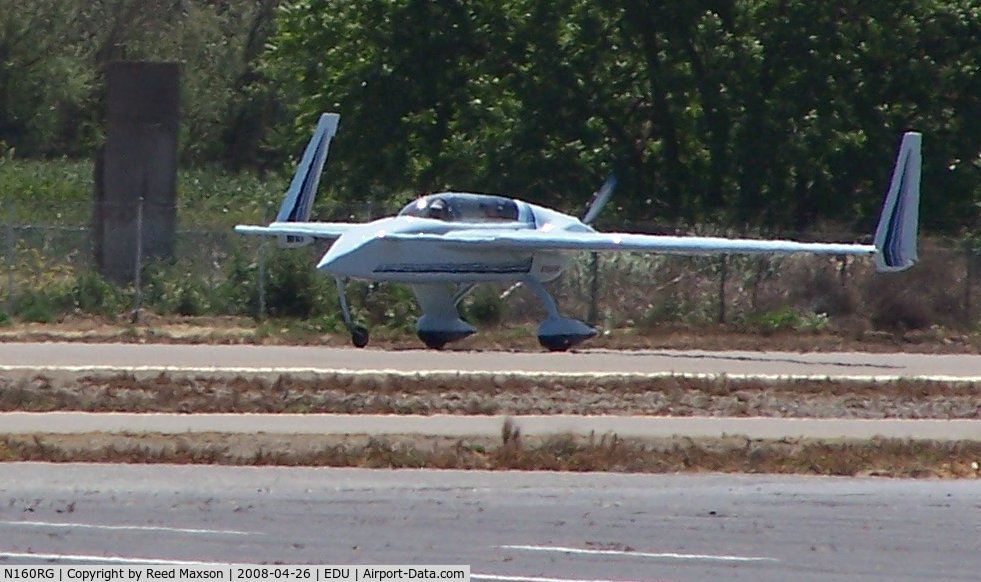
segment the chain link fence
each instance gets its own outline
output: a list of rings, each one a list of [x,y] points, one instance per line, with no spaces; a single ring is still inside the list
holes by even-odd
[[[920,237],[920,264],[901,274],[876,274],[870,258],[813,256],[687,256],[632,253],[577,253],[563,276],[548,285],[564,313],[606,328],[623,327],[654,328],[662,324],[747,323],[766,326],[820,328],[830,325],[871,329],[921,329],[933,326],[972,330],[978,325],[978,291],[981,255],[969,241]],[[328,244],[299,249],[278,250],[274,240],[239,236],[229,228],[190,228],[177,230],[174,259],[167,262],[145,261],[139,286],[107,291],[104,282],[98,293],[116,293],[102,311],[139,313],[140,308],[163,313],[248,315],[260,318],[283,315],[307,317],[337,313],[333,282],[314,274],[314,265]],[[49,301],[54,311],[91,310],[93,292],[82,280],[96,273],[90,227],[31,223],[8,212],[3,227],[1,294],[7,316],[25,318],[25,311],[44,296],[62,295]],[[481,286],[464,301],[464,309],[491,322],[520,323],[540,320],[544,311],[529,291],[500,285]],[[386,307],[386,302],[408,302],[408,292],[392,292],[390,284],[364,285],[352,292],[353,306],[374,324],[407,325],[390,319],[411,319],[416,311]],[[364,207],[334,209],[336,220],[363,220],[383,215],[385,209]],[[631,230],[672,231],[631,225]],[[860,237],[841,236],[824,239],[850,241]],[[284,307],[301,296],[305,304]]]

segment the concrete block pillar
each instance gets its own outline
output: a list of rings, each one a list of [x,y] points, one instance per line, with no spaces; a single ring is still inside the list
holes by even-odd
[[[104,277],[119,283],[129,283],[135,281],[138,250],[146,258],[169,258],[173,256],[176,224],[176,189],[177,143],[179,127],[179,64],[173,63],[131,62],[122,61],[109,64],[107,75],[107,115],[106,142],[96,166],[93,228],[95,261]],[[141,233],[141,244],[136,243]]]

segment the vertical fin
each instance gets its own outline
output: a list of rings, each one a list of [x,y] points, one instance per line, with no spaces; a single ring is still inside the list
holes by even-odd
[[[337,130],[340,115],[331,113],[323,113],[320,118],[317,127],[302,156],[276,218],[276,222],[303,222],[308,221],[319,183],[321,173],[326,160],[331,140]]]
[[[918,260],[917,251],[917,241],[921,168],[921,134],[916,132],[906,132],[903,137],[889,189],[886,196],[874,238],[876,269],[881,272],[901,271],[910,267]]]

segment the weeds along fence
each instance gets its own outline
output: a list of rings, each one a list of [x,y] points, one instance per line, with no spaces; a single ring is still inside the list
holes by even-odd
[[[934,326],[970,330],[977,328],[981,285],[981,252],[966,241],[927,238],[920,243],[920,264],[901,274],[876,274],[870,258],[809,256],[687,256],[628,253],[575,254],[567,271],[549,286],[564,313],[589,321],[603,328],[628,327],[652,329],[665,324],[747,324],[767,328],[885,330],[925,329]],[[314,273],[316,258],[327,248],[324,244],[298,249],[278,249],[273,241],[240,236],[227,229],[184,229],[177,232],[175,258],[167,263],[145,261],[139,289],[115,287],[97,276],[93,263],[92,239],[89,227],[29,223],[8,218],[3,227],[1,294],[3,317],[48,323],[71,313],[90,313],[110,317],[131,317],[142,309],[161,314],[304,318],[324,331],[341,330],[333,281]],[[526,288],[490,285],[477,287],[463,302],[464,315],[479,325],[522,324],[539,320],[544,310]],[[351,303],[358,317],[369,324],[411,329],[418,313],[409,291],[396,285],[351,284]]]

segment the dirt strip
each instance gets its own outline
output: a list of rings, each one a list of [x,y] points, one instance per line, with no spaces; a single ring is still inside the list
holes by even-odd
[[[831,380],[788,380],[779,382],[724,378],[709,379],[678,377],[650,378],[613,377],[525,378],[505,375],[487,376],[396,377],[383,375],[333,374],[311,379],[283,375],[274,380],[254,377],[178,376],[163,374],[148,378],[119,374],[55,378],[43,375],[0,377],[0,411],[46,412],[60,410],[103,412],[427,414],[620,414],[686,416],[748,416],[814,418],[981,419],[981,383],[904,380],[867,383]]]
[[[323,436],[236,435],[213,433],[190,435],[119,435],[100,433],[77,435],[0,435],[0,462],[17,461],[204,464],[356,467],[511,470],[598,471],[649,473],[684,472],[721,472],[980,479],[981,442],[948,442],[881,439],[866,441],[789,439],[774,441],[741,438],[628,440],[611,435],[600,437],[559,436],[540,438],[524,437],[511,427],[504,428],[500,439],[482,438],[457,439],[413,436],[374,437],[360,436],[333,437]]]
[[[792,329],[771,330],[728,325],[665,323],[653,329],[622,328],[606,330],[586,343],[583,347],[625,350],[635,349],[763,350],[836,352],[841,351],[941,353],[978,353],[981,349],[981,333],[946,329],[936,326],[923,330],[885,332],[847,326],[841,330],[803,331]],[[142,311],[140,323],[131,324],[123,320],[76,314],[67,315],[60,321],[46,324],[22,322],[0,328],[0,342],[57,341],[96,343],[112,342],[202,344],[316,345],[347,347],[351,343],[347,333],[329,334],[311,330],[301,322],[288,320],[270,321],[260,324],[247,317],[205,316],[194,317],[162,316]],[[543,351],[533,332],[538,322],[515,322],[506,327],[487,327],[469,338],[449,345],[447,350],[508,350],[538,352]],[[389,349],[419,349],[422,345],[413,333],[377,328],[372,330],[371,346]]]

